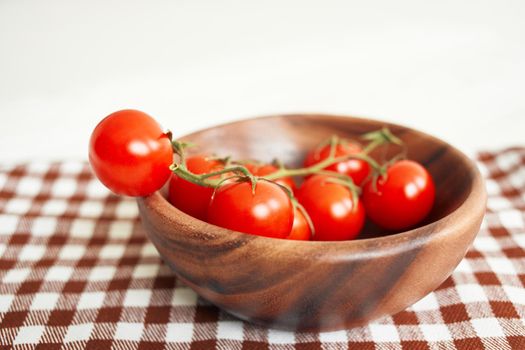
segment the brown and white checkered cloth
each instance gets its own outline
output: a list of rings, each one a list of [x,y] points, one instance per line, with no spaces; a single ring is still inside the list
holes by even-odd
[[[14,166],[0,166],[0,349],[263,349],[337,349],[341,348],[382,349],[525,349],[525,148],[515,148],[492,153],[480,153],[479,160],[489,195],[488,212],[473,246],[450,278],[434,292],[406,310],[359,328],[326,333],[294,333],[262,328],[240,321],[198,298],[194,292],[182,284],[162,262],[153,246],[146,238],[137,217],[137,207],[133,200],[112,195],[92,176],[86,162],[36,163]]]

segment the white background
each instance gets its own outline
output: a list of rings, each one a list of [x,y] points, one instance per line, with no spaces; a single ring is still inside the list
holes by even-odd
[[[525,1],[311,1],[166,1],[50,0],[46,1],[0,0],[0,162],[73,159],[85,159],[90,131],[102,117],[118,109],[135,108],[148,112],[177,135],[215,124],[239,118],[285,112],[325,112],[373,117],[413,126],[445,139],[470,153],[477,150],[525,143]]]

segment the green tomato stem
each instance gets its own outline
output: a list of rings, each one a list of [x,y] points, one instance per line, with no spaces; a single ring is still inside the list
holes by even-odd
[[[170,168],[174,174],[185,180],[201,186],[215,188],[220,186],[224,179],[211,179],[214,177],[222,175],[228,173],[232,173],[241,178],[243,177],[248,178],[252,182],[252,186],[255,187],[256,181],[256,177],[252,175],[246,167],[242,166],[235,166],[224,168],[220,170],[205,174],[195,174],[191,172],[184,166],[173,164]]]
[[[359,194],[359,189],[348,176],[329,171],[324,169],[334,164],[351,159],[357,159],[365,161],[372,167],[374,174],[385,174],[386,168],[373,159],[369,155],[374,149],[384,144],[393,143],[401,145],[402,141],[391,133],[387,128],[364,134],[363,138],[369,141],[368,143],[360,153],[346,155],[337,157],[335,156],[337,147],[342,141],[337,136],[333,136],[329,139],[330,149],[329,156],[318,163],[308,167],[293,169],[286,168],[281,162],[277,171],[259,178],[263,179],[273,181],[283,177],[304,176],[316,174],[322,174],[330,176],[337,179],[347,185],[351,190],[354,195]],[[216,179],[212,178],[228,173],[232,173],[241,178],[246,178],[250,180],[252,184],[252,189],[254,192],[258,178],[254,176],[244,165],[238,163],[230,166],[230,160],[225,162],[226,167],[220,170],[205,174],[194,174],[186,168],[186,163],[185,148],[192,146],[192,144],[174,140],[172,143],[173,150],[180,158],[179,164],[175,163],[170,167],[173,173],[185,180],[201,186],[215,188],[219,187],[223,183],[223,179]]]

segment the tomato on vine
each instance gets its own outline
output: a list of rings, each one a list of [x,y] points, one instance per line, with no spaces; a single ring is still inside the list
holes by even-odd
[[[228,183],[218,188],[211,199],[207,214],[207,219],[209,223],[229,229],[251,234],[269,237],[284,238],[290,234],[294,217],[294,209],[291,201],[287,194],[280,186],[272,182],[261,180],[256,183],[255,190],[252,189],[252,182],[248,180],[243,180],[238,182]]]
[[[334,182],[331,178],[321,175],[314,175],[306,180],[297,191],[297,200],[301,203],[308,213],[313,223],[315,231],[314,240],[325,241],[350,240],[356,237],[362,229],[365,219],[365,211],[361,202],[357,196],[353,196],[351,190],[346,186],[342,184]]]
[[[214,189],[211,187],[202,186],[188,181],[173,174],[170,180],[168,199],[177,208],[185,213],[201,220],[205,220],[207,211]],[[186,166],[189,171],[194,174],[207,174],[224,168],[224,164],[222,161],[201,155],[197,155],[186,158]]]
[[[427,170],[417,162],[409,160],[403,160],[395,163],[388,168],[385,176],[378,178],[375,189],[373,182],[366,183],[363,193],[363,199],[367,214],[376,224],[386,229],[393,230],[401,230],[410,228],[422,221],[429,213],[433,205],[435,197],[435,187],[431,176]]]
[[[278,168],[271,164],[265,164],[247,163],[243,165],[255,176],[263,177],[277,172]],[[278,184],[288,187],[292,192],[295,191],[296,187],[294,180],[290,177],[283,177],[272,180]]]
[[[327,144],[319,148],[311,150],[307,155],[304,162],[304,166],[307,167],[314,165],[328,158],[331,152],[331,148],[335,146],[333,156],[337,158],[362,152],[362,148],[357,143],[347,142],[342,143],[340,142],[335,145]],[[350,158],[331,164],[323,169],[336,172],[351,177],[355,184],[359,185],[366,179],[370,172],[370,167],[368,163],[361,159],[354,159]]]
[[[151,117],[145,113],[135,110],[122,110],[111,114],[101,121],[95,128],[90,138],[89,155],[89,160],[94,173],[102,183],[116,194],[132,196],[146,196],[160,189],[167,181],[171,174],[169,167],[173,161],[173,152],[170,137],[163,132],[159,124]]]

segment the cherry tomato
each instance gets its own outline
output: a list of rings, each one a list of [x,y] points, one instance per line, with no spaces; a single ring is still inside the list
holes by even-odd
[[[370,171],[370,168],[367,162],[359,159],[347,159],[347,160],[335,163],[325,168],[327,170],[338,172],[338,173],[347,175],[352,178],[355,183],[359,185],[366,179]],[[304,162],[304,166],[307,167],[314,165],[329,157],[331,146],[327,145],[319,149],[311,150],[307,155]],[[361,147],[357,144],[351,142],[343,144],[336,144],[335,157],[341,157],[347,155],[358,153],[362,151]]]
[[[253,175],[263,177],[266,175],[269,175],[279,170],[276,166],[269,164],[263,164],[261,165],[252,163],[248,163],[244,165]],[[281,185],[288,187],[292,192],[295,191],[296,187],[294,180],[290,177],[282,177],[273,181]]]
[[[377,191],[374,190],[372,182],[367,183],[363,192],[363,199],[366,211],[370,219],[383,228],[391,230],[402,230],[412,227],[417,224],[425,218],[431,210],[435,197],[435,187],[431,176],[423,166],[416,162],[408,160],[403,160],[393,164],[387,171],[386,177],[379,178],[377,182]]]
[[[362,204],[359,198],[355,203],[349,189],[343,185],[331,182],[328,177],[320,175],[314,175],[306,180],[297,191],[297,198],[307,211],[313,223],[315,229],[314,240],[325,241],[348,240],[355,238],[363,227],[365,219],[365,212]]]
[[[291,233],[294,216],[293,206],[289,197],[277,184],[266,181],[258,181],[253,194],[251,181],[244,181],[226,184],[217,189],[210,203],[207,215],[208,222],[226,228],[250,234],[280,238],[285,238]]]
[[[311,230],[309,225],[302,211],[296,208],[295,211],[292,229],[290,233],[286,238],[293,240],[310,240],[311,236]]]
[[[146,196],[160,189],[172,174],[169,168],[173,161],[173,153],[170,140],[155,120],[145,113],[135,110],[122,110],[111,114],[102,120],[95,128],[90,138],[89,158],[93,171],[101,182],[113,192],[121,195],[136,196]]]
[[[169,202],[182,211],[192,216],[201,220],[206,220],[206,214],[214,189],[209,187],[200,186],[180,178],[173,173],[170,181],[169,190]],[[189,157],[186,160],[187,169],[194,174],[206,174],[223,169],[224,165],[221,161],[213,159],[208,159],[206,156],[198,155]]]

